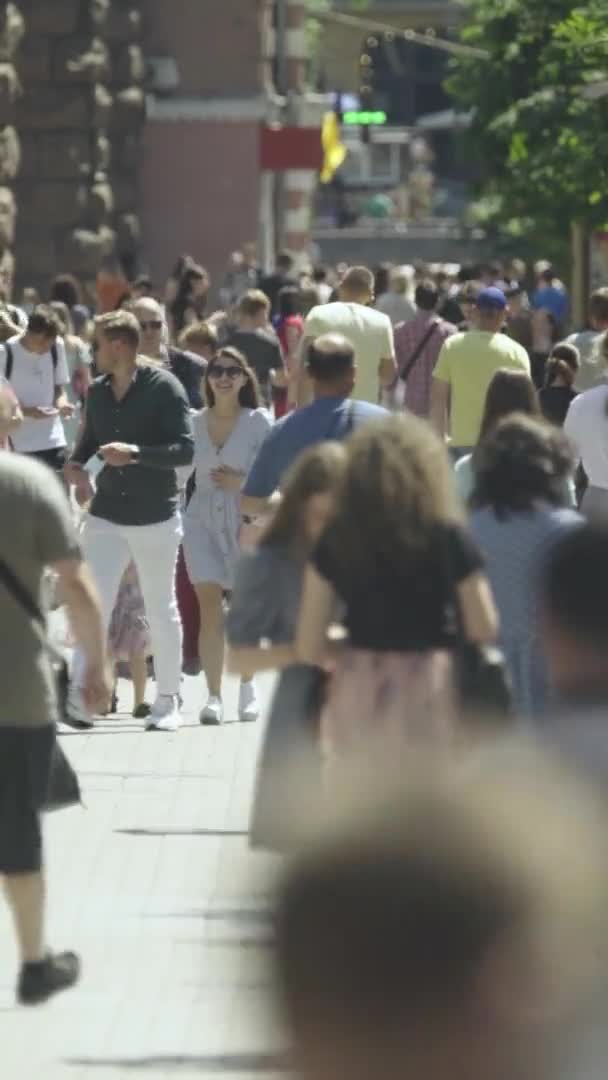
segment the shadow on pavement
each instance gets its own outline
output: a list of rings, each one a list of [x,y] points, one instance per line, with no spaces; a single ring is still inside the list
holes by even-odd
[[[218,909],[210,911],[203,908],[187,908],[171,911],[153,912],[145,912],[137,917],[148,918],[174,918],[179,917],[200,918],[206,921],[225,921],[240,922],[267,925],[273,922],[273,914],[270,908],[262,909]]]
[[[245,1053],[239,1054],[209,1056],[183,1055],[154,1056],[135,1058],[65,1058],[64,1065],[81,1068],[120,1069],[126,1070],[149,1069],[165,1071],[182,1068],[191,1070],[195,1068],[214,1073],[249,1072],[259,1073],[284,1071],[290,1068],[288,1056],[280,1054],[266,1054]]]
[[[136,836],[166,837],[171,836],[194,836],[225,837],[229,836],[238,837],[247,837],[249,834],[247,830],[232,830],[193,828],[190,829],[186,828],[156,827],[158,828],[121,828],[113,830],[117,834]]]

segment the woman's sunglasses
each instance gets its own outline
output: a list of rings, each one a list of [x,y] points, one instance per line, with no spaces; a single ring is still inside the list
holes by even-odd
[[[149,321],[140,321],[139,323],[140,329],[144,332],[148,330],[158,330],[162,329],[162,320],[151,320]]]
[[[241,367],[237,365],[231,366],[227,366],[213,363],[208,369],[208,374],[210,378],[220,379],[225,376],[231,379],[235,379],[242,375],[246,374]]]

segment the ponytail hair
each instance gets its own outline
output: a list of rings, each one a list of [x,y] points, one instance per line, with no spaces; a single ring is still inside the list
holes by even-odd
[[[580,354],[578,349],[573,345],[566,343],[554,346],[547,364],[545,374],[545,388],[551,387],[555,382],[557,378],[562,378],[568,388],[572,387],[580,366]]]

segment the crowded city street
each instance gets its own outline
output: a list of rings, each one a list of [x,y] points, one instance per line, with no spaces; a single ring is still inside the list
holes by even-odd
[[[586,1080],[608,1078],[608,0],[0,0],[0,1080]]]

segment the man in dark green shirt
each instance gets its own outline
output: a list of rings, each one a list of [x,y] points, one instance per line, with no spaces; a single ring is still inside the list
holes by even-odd
[[[83,550],[99,586],[105,627],[109,624],[123,574],[132,559],[136,565],[150,627],[158,687],[157,701],[152,707],[148,728],[173,731],[181,725],[178,705],[181,668],[181,627],[174,590],[175,563],[182,533],[175,468],[192,463],[194,447],[188,402],[182,388],[173,376],[150,363],[138,362],[139,327],[134,315],[120,310],[96,319],[97,365],[102,374],[89,389],[84,428],[66,472],[81,502],[93,496],[83,535]],[[95,454],[104,462],[94,495],[84,464]],[[74,682],[79,685],[81,667],[79,655],[75,660]]]

